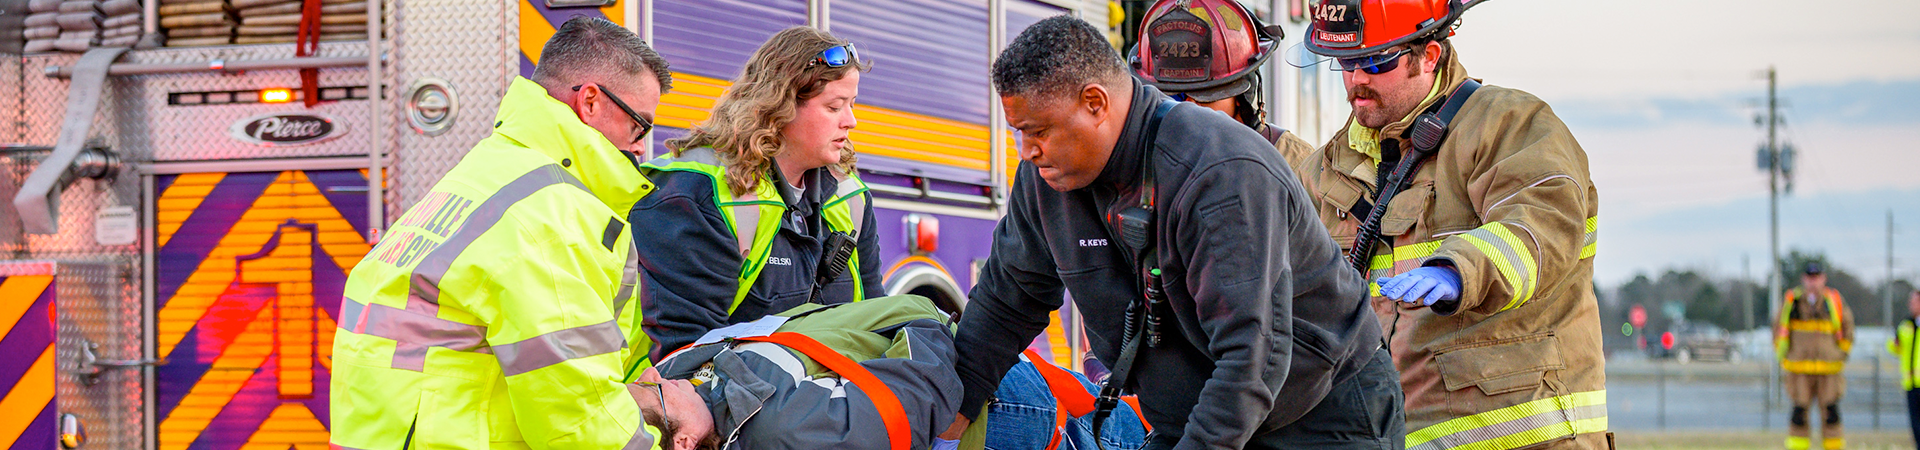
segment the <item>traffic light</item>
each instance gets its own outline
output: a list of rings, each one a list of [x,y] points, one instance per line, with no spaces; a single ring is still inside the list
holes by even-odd
[[[1632,324],[1628,323],[1623,323],[1621,327],[1621,331],[1624,336],[1632,336],[1635,330],[1635,328]]]
[[[1675,344],[1675,338],[1673,333],[1670,331],[1668,332],[1664,332],[1661,336],[1661,344],[1665,350],[1671,350]]]

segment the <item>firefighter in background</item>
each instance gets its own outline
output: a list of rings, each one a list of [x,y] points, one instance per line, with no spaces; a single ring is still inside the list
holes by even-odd
[[[1784,382],[1793,405],[1788,436],[1784,445],[1790,450],[1803,450],[1811,448],[1809,407],[1816,404],[1822,408],[1822,447],[1829,450],[1844,448],[1843,431],[1838,407],[1845,390],[1844,367],[1854,339],[1854,320],[1838,291],[1826,286],[1826,278],[1822,265],[1811,261],[1805,267],[1801,286],[1787,291],[1775,322],[1774,339],[1777,355],[1786,374]]]
[[[1192,102],[1224,113],[1258,132],[1280,150],[1283,157],[1294,167],[1313,151],[1312,145],[1287,130],[1266,122],[1260,68],[1274,53],[1284,33],[1278,26],[1267,27],[1235,0],[1160,0],[1149,7],[1139,33],[1140,42],[1127,53],[1135,75],[1177,100]]]
[[[659,433],[643,423],[642,414],[658,415],[657,402],[639,402],[638,386],[625,385],[639,356],[627,344],[640,333],[639,306],[632,300],[638,272],[624,211],[651,189],[629,152],[648,132],[661,95],[672,86],[667,62],[635,34],[603,18],[576,18],[565,22],[545,45],[532,79],[515,78],[501,101],[492,135],[481,141],[396,222],[348,276],[334,348],[331,408],[332,448],[386,449],[405,448],[652,448]]]
[[[1920,345],[1916,345],[1916,338],[1920,338],[1920,308],[1920,290],[1912,290],[1908,302],[1910,316],[1896,325],[1894,338],[1888,341],[1888,350],[1899,357],[1902,385],[1905,390],[1909,413],[1910,425],[1916,445],[1920,445]]]
[[[1314,8],[1303,51],[1289,55],[1289,62],[1301,67],[1324,63],[1341,72],[1353,111],[1347,127],[1305,160],[1298,174],[1324,225],[1349,256],[1347,263],[1375,281],[1372,305],[1385,332],[1404,386],[1408,448],[1608,448],[1604,363],[1596,298],[1592,286],[1595,220],[1599,204],[1584,150],[1544,101],[1526,92],[1472,81],[1449,38],[1464,11],[1478,2],[1454,0],[1322,0]]]

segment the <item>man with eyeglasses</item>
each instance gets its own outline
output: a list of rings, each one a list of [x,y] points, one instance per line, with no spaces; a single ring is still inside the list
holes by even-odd
[[[602,18],[575,18],[564,23],[544,47],[532,80],[515,78],[503,98],[490,136],[479,143],[427,193],[394,221],[348,278],[334,342],[330,442],[335,449],[439,448],[652,448],[660,433],[644,423],[641,410],[653,408],[641,387],[629,384],[642,354],[627,345],[643,339],[635,296],[638,268],[625,211],[651,189],[631,151],[648,130],[661,94],[672,86],[667,61],[631,32]]]
[[[1472,81],[1448,38],[1463,12],[1478,0],[1323,0],[1313,7],[1305,49],[1332,61],[1293,60],[1298,66],[1325,62],[1341,72],[1353,110],[1347,127],[1305,161],[1299,174],[1322,221],[1348,256],[1348,266],[1374,280],[1372,306],[1385,331],[1406,395],[1407,448],[1608,448],[1604,363],[1592,276],[1598,201],[1583,149],[1546,103],[1528,93]]]

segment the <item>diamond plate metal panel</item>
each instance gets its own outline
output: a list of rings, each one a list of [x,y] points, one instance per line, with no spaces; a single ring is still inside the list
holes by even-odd
[[[395,217],[423,196],[475,143],[491,134],[492,121],[509,84],[518,69],[518,29],[519,13],[517,0],[497,0],[481,2],[470,0],[424,0],[400,2],[390,16],[396,18],[392,56],[397,81],[389,85],[403,89],[421,78],[447,79],[458,97],[459,111],[447,133],[429,137],[403,127],[396,127],[398,142],[388,173],[387,218]],[[390,110],[398,113],[404,106],[404,92],[395,92]]]
[[[96,384],[88,385],[80,374],[92,370],[79,366],[82,350],[90,342],[99,346],[93,350],[100,359],[140,359],[142,354],[141,321],[141,298],[129,257],[107,262],[60,262],[56,273],[58,339],[54,353],[60,372],[56,389],[60,412],[79,415],[88,432],[88,448],[140,448],[143,429],[143,390],[140,369],[108,369],[101,371]]]
[[[21,68],[22,62],[20,54],[0,53],[0,144],[13,143],[19,141],[19,129],[22,111],[20,100],[21,92]]]
[[[0,259],[15,259],[24,257],[26,249],[22,223],[15,207],[11,201],[16,194],[38,158],[33,157],[33,153],[44,155],[49,152],[42,151],[29,153],[16,151],[0,153]]]
[[[202,72],[113,77],[92,134],[126,158],[142,161],[180,161],[308,157],[364,154],[368,122],[364,100],[326,102],[309,109],[298,103],[176,106],[166,105],[168,92],[250,90],[274,87],[298,87],[300,82],[297,70],[270,70],[233,74]],[[267,147],[244,143],[228,136],[229,126],[250,117],[275,112],[318,112],[332,117],[347,128],[337,139],[311,145]],[[29,117],[23,141],[48,146],[56,139],[65,102],[68,80],[45,77],[44,67],[72,65],[74,55],[35,55],[24,59],[25,109]],[[120,60],[124,63],[196,63],[218,59],[231,61],[287,58],[293,54],[292,44],[134,50]],[[365,70],[357,67],[320,69],[321,86],[366,85]],[[318,57],[364,55],[364,42],[332,42],[321,44]]]

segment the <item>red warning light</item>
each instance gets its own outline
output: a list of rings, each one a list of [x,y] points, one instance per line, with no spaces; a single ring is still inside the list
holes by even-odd
[[[264,89],[260,92],[260,101],[263,103],[285,103],[293,101],[293,90],[286,88],[270,88]]]
[[[1661,335],[1661,344],[1665,350],[1671,350],[1675,344],[1675,338],[1673,332],[1666,332]]]

